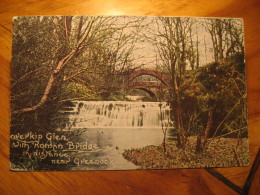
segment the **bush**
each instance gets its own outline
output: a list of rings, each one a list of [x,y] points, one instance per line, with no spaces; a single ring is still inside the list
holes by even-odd
[[[193,135],[198,134],[197,130],[199,127],[206,128],[208,117],[208,112],[213,112],[213,120],[212,129],[209,136],[226,134],[239,129],[244,129],[237,133],[229,134],[231,136],[235,136],[239,134],[247,137],[245,128],[247,125],[247,106],[246,97],[245,67],[244,61],[241,61],[242,57],[238,55],[220,62],[208,64],[196,70],[186,73],[185,78],[180,88],[182,112],[185,129],[189,128],[191,125]],[[191,120],[192,114],[194,118],[198,114],[199,114],[195,122]]]
[[[62,87],[61,92],[61,97],[63,100],[66,99],[75,99],[92,100],[99,100],[100,98],[100,96],[98,94],[93,91],[89,89],[85,86],[77,83],[71,82],[69,84],[65,85],[65,83]]]

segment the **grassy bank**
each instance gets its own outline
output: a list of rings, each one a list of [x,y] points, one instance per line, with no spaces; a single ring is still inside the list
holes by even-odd
[[[184,149],[180,149],[176,147],[176,142],[168,143],[167,146],[167,150],[166,154],[164,154],[162,145],[156,146],[148,146],[141,148],[125,150],[123,154],[124,157],[136,165],[140,166],[141,169],[160,169],[183,168],[189,168],[212,167],[218,167],[241,166],[245,166],[249,164],[248,155],[249,155],[248,140],[247,138],[238,139],[230,138],[222,138],[214,140],[208,147],[206,150],[199,154],[196,154],[195,151],[196,137],[190,137],[185,148]]]

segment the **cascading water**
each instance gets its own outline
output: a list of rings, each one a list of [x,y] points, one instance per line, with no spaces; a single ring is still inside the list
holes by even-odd
[[[142,128],[161,127],[161,122],[165,123],[164,125],[169,122],[169,118],[170,108],[165,102],[161,103],[157,102],[140,102],[118,101],[76,101],[72,103],[76,106],[72,109],[74,109],[69,116],[70,124],[72,124],[72,128],[103,128],[114,127],[112,128],[122,127],[126,128],[129,127],[133,128],[134,127]],[[161,110],[159,109],[161,105]]]
[[[174,129],[170,123],[170,107],[164,102],[144,102],[122,101],[74,101],[72,102],[65,102],[63,109],[59,111],[64,118],[61,126],[56,130],[61,131],[71,131],[75,143],[81,145],[92,144],[97,146],[94,149],[89,151],[73,152],[70,155],[80,158],[95,160],[96,159],[104,159],[102,160],[112,159],[113,163],[112,164],[102,165],[102,169],[112,170],[127,169],[137,169],[138,167],[124,158],[122,154],[126,149],[139,148],[151,145],[160,145],[165,138],[162,129],[162,122],[163,124],[163,130],[167,125],[167,139],[171,136]],[[71,170],[92,170],[101,169],[101,165],[88,165],[90,164],[78,167],[71,167]]]

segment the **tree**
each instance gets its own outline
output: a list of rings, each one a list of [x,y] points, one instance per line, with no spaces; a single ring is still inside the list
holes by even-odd
[[[132,62],[131,54],[140,29],[140,19],[128,21],[122,24],[119,23],[125,20],[123,17],[114,17],[92,16],[87,17],[81,16],[59,16],[55,17],[19,17],[14,20],[14,50],[13,54],[14,58],[13,67],[13,82],[12,89],[14,98],[18,88],[22,86],[28,81],[29,76],[33,76],[37,80],[39,80],[39,85],[35,84],[27,86],[27,92],[23,87],[21,93],[26,94],[39,93],[35,99],[29,103],[18,100],[18,98],[13,99],[12,114],[20,114],[37,110],[45,104],[56,86],[66,81],[74,79],[78,81],[82,80],[79,76],[91,70],[95,73],[95,78],[100,74],[95,71],[101,70],[105,73],[104,77],[113,79],[115,76],[107,77],[106,75],[115,75],[123,72],[124,70]],[[131,29],[130,33],[125,33],[127,28]],[[21,73],[16,71],[21,68]],[[89,74],[83,76],[88,78]],[[110,83],[114,83],[112,81],[106,80]],[[28,107],[23,108],[24,104]],[[21,59],[24,57],[28,59]]]
[[[130,69],[134,66],[134,62],[136,57],[133,54],[133,50],[135,49],[137,40],[139,39],[139,33],[143,26],[142,24],[143,18],[135,18],[119,17],[117,21],[116,20],[114,24],[115,32],[111,33],[111,36],[108,37],[101,42],[94,44],[90,49],[85,49],[79,57],[75,60],[75,64],[81,64],[82,69],[78,70],[76,65],[73,67],[73,71],[70,70],[67,74],[68,76],[64,79],[69,82],[72,81],[81,83],[87,86],[101,95],[105,99],[110,98],[108,97],[114,93],[118,94],[122,93],[123,84],[124,74]]]
[[[218,19],[208,18],[210,19],[205,19],[202,23],[202,24],[207,32],[209,32],[211,39],[213,48],[214,58],[216,62],[224,59],[236,54],[237,53],[242,53],[244,52],[243,41],[243,32],[241,20],[227,19]]]
[[[38,42],[38,49],[40,49],[40,53],[34,52],[42,58],[49,62],[48,66],[50,67],[49,71],[50,71],[44,90],[40,99],[35,105],[20,109],[16,110],[13,110],[12,114],[18,114],[32,111],[36,110],[42,106],[46,101],[57,78],[60,73],[68,63],[74,58],[76,54],[80,53],[85,48],[90,46],[94,42],[99,40],[98,31],[102,31],[101,27],[102,23],[108,18],[92,17],[86,19],[86,25],[79,25],[78,29],[74,32],[70,31],[71,29],[69,27],[76,23],[69,16],[67,20],[66,17],[46,17],[42,19],[41,17],[22,17],[24,18],[19,18],[14,21],[14,26],[20,27],[21,25],[32,24],[31,28],[23,28],[24,32],[18,30],[17,36],[25,41],[21,46],[26,46],[30,51],[33,43],[27,40],[37,41],[37,39],[40,35],[43,35],[42,42]],[[51,51],[47,53],[53,53],[50,60],[50,57],[42,55],[43,50],[49,50]],[[35,34],[28,38],[27,31],[33,29]],[[43,36],[48,33],[52,33],[52,40],[48,41],[49,36]],[[35,63],[34,59],[28,59],[28,63]],[[43,25],[46,29],[39,31],[39,30]],[[21,54],[18,52],[13,54],[13,56]],[[55,47],[51,48],[48,43],[53,45]],[[65,25],[62,25],[62,23],[65,19]],[[16,64],[14,64],[12,68],[16,68]],[[41,64],[35,66],[40,67],[43,65]],[[16,38],[16,33],[13,37]],[[80,21],[83,20],[81,16]],[[29,55],[25,57],[32,57]],[[21,77],[25,77],[24,75]]]
[[[188,18],[164,18],[162,17],[157,20],[157,34],[155,35],[156,39],[154,42],[154,44],[157,49],[159,55],[161,66],[165,67],[166,71],[167,69],[171,75],[170,103],[173,110],[173,119],[177,127],[177,131],[178,133],[177,137],[178,147],[184,147],[186,141],[186,137],[185,124],[183,123],[182,102],[181,96],[180,87],[183,81],[183,78],[187,69],[187,59],[189,59],[193,68],[196,57],[198,54],[198,49],[194,48],[192,35],[193,23],[192,19]]]
[[[223,137],[227,135],[232,136],[243,137],[248,136],[245,134],[247,127],[247,120],[245,116],[247,114],[245,72],[245,65],[243,59],[243,55],[240,54],[233,57],[233,58],[224,60],[220,63],[212,63],[205,66],[198,70],[195,81],[201,88],[200,92],[197,96],[197,105],[199,105],[199,109],[203,111],[205,116],[208,112],[208,122],[204,122],[205,130],[203,133],[201,131],[199,136],[203,136],[202,141],[198,140],[196,150],[200,153],[204,148],[210,137],[210,141],[218,137]]]
[[[242,58],[243,54],[242,31],[240,20],[226,19],[217,19],[193,20],[186,18],[160,18],[157,22],[157,33],[152,41],[157,49],[159,58],[158,63],[165,70],[169,71],[172,77],[169,100],[173,111],[172,115],[176,125],[177,133],[177,147],[184,147],[188,136],[192,134],[197,136],[197,142],[196,151],[201,153],[206,145],[209,138],[236,132],[237,129],[244,130],[245,125],[244,114],[244,96],[245,87],[244,76],[244,67]],[[200,67],[200,50],[199,41],[203,35],[205,43],[205,36],[211,37],[212,45],[212,49],[216,63],[211,63]],[[202,25],[206,27],[209,34],[204,33],[199,36],[197,28]],[[238,114],[237,119],[233,119],[235,109]],[[190,69],[187,68],[189,63]]]

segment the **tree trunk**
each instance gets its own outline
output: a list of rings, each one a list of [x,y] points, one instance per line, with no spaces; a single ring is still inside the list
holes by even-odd
[[[201,139],[201,135],[199,135],[201,134],[197,135],[196,150],[195,149],[196,153],[201,153],[203,150]]]
[[[182,115],[181,110],[180,99],[179,94],[179,90],[177,80],[175,75],[174,80],[174,86],[176,98],[176,109],[175,107],[177,122],[176,120],[177,124],[177,129],[178,133],[177,138],[177,146],[181,148],[183,148],[185,144],[185,139],[183,129]]]
[[[67,55],[62,59],[59,61],[56,67],[51,74],[49,78],[48,82],[46,86],[43,94],[40,101],[35,105],[31,107],[20,109],[22,110],[13,111],[12,114],[19,114],[23,113],[37,110],[39,108],[46,102],[49,95],[52,87],[55,81],[57,76],[60,72],[67,62],[71,60],[79,50],[81,47],[82,43],[86,40],[89,35],[92,28],[93,23],[94,25],[94,20],[92,20],[88,25],[87,29],[85,30],[84,34],[80,39],[73,50]]]
[[[40,101],[35,105],[31,107],[26,108],[19,110],[13,112],[13,114],[18,114],[26,112],[28,112],[36,110],[40,107],[46,102],[50,92],[55,80],[57,75],[60,71],[62,67],[64,64],[64,60],[66,57],[64,59],[59,62],[56,68],[52,73],[50,76],[50,77],[46,86],[43,94]]]
[[[203,139],[201,136],[201,131],[200,129],[198,133],[197,134],[196,150],[196,153],[201,153],[203,150],[207,142],[207,140],[209,136],[210,131],[212,127],[213,119],[213,112],[211,111],[209,111],[208,115],[208,119],[207,124],[204,135]]]
[[[213,119],[213,112],[211,111],[209,111],[208,116],[208,120],[207,125],[205,131],[204,137],[202,141],[202,147],[204,147],[207,142],[208,136],[209,138],[210,131],[212,127]]]

